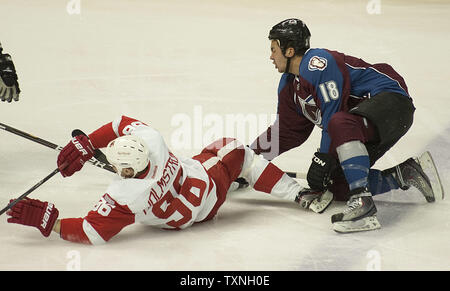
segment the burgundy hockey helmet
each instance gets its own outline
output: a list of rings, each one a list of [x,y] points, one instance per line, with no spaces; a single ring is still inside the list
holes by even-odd
[[[298,19],[294,18],[284,20],[274,26],[273,26],[269,33],[269,40],[277,40],[282,51],[284,54],[286,49],[290,47],[294,48],[296,55],[303,55],[310,47],[310,40],[311,34],[308,28],[304,22]]]

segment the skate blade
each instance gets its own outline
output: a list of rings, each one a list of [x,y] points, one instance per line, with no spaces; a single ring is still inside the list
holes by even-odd
[[[333,193],[328,190],[325,193],[324,192],[320,198],[320,200],[316,199],[313,201],[309,207],[309,209],[315,212],[316,213],[320,213],[324,212],[329,205],[330,205],[333,200]]]
[[[418,158],[419,164],[420,164],[422,168],[428,176],[435,196],[440,196],[443,200],[444,198],[444,191],[440,177],[430,152],[426,151]]]
[[[341,221],[333,223],[333,230],[339,233],[347,233],[373,230],[381,228],[381,225],[378,220],[376,216],[371,216],[355,221]]]

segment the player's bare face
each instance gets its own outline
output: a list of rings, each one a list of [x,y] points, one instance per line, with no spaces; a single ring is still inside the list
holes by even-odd
[[[275,66],[276,69],[281,73],[285,72],[286,67],[287,63],[287,59],[283,54],[281,48],[280,48],[278,43],[276,40],[272,40],[271,43],[271,53],[270,58]]]
[[[133,178],[134,176],[134,170],[131,168],[123,168],[120,174],[121,177],[126,178]],[[117,168],[114,166],[112,166],[115,172],[117,173]]]

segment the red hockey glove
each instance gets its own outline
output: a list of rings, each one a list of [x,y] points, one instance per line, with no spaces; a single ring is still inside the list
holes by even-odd
[[[9,223],[15,223],[38,228],[45,237],[49,236],[57,219],[59,212],[52,203],[44,202],[34,199],[25,198],[13,206],[7,213],[7,215],[12,216],[6,220]],[[13,201],[12,199],[10,203]]]
[[[83,167],[84,163],[93,157],[94,151],[93,147],[90,142],[87,136],[83,135],[78,135],[73,138],[61,151],[58,156],[57,160],[57,164],[63,177],[67,177],[72,175]]]

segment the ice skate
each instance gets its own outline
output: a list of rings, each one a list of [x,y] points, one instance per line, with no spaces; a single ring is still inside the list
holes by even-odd
[[[436,196],[444,198],[444,192],[437,169],[429,152],[427,151],[418,158],[410,158],[404,162],[394,167],[395,169],[394,176],[401,189],[406,190],[412,186],[420,191],[427,201],[428,202],[434,202]]]
[[[333,230],[339,233],[343,233],[372,230],[380,228],[381,226],[376,216],[377,211],[370,192],[367,188],[358,188],[350,192],[351,197],[347,203],[347,208],[341,213],[334,214],[331,218],[333,225]]]

